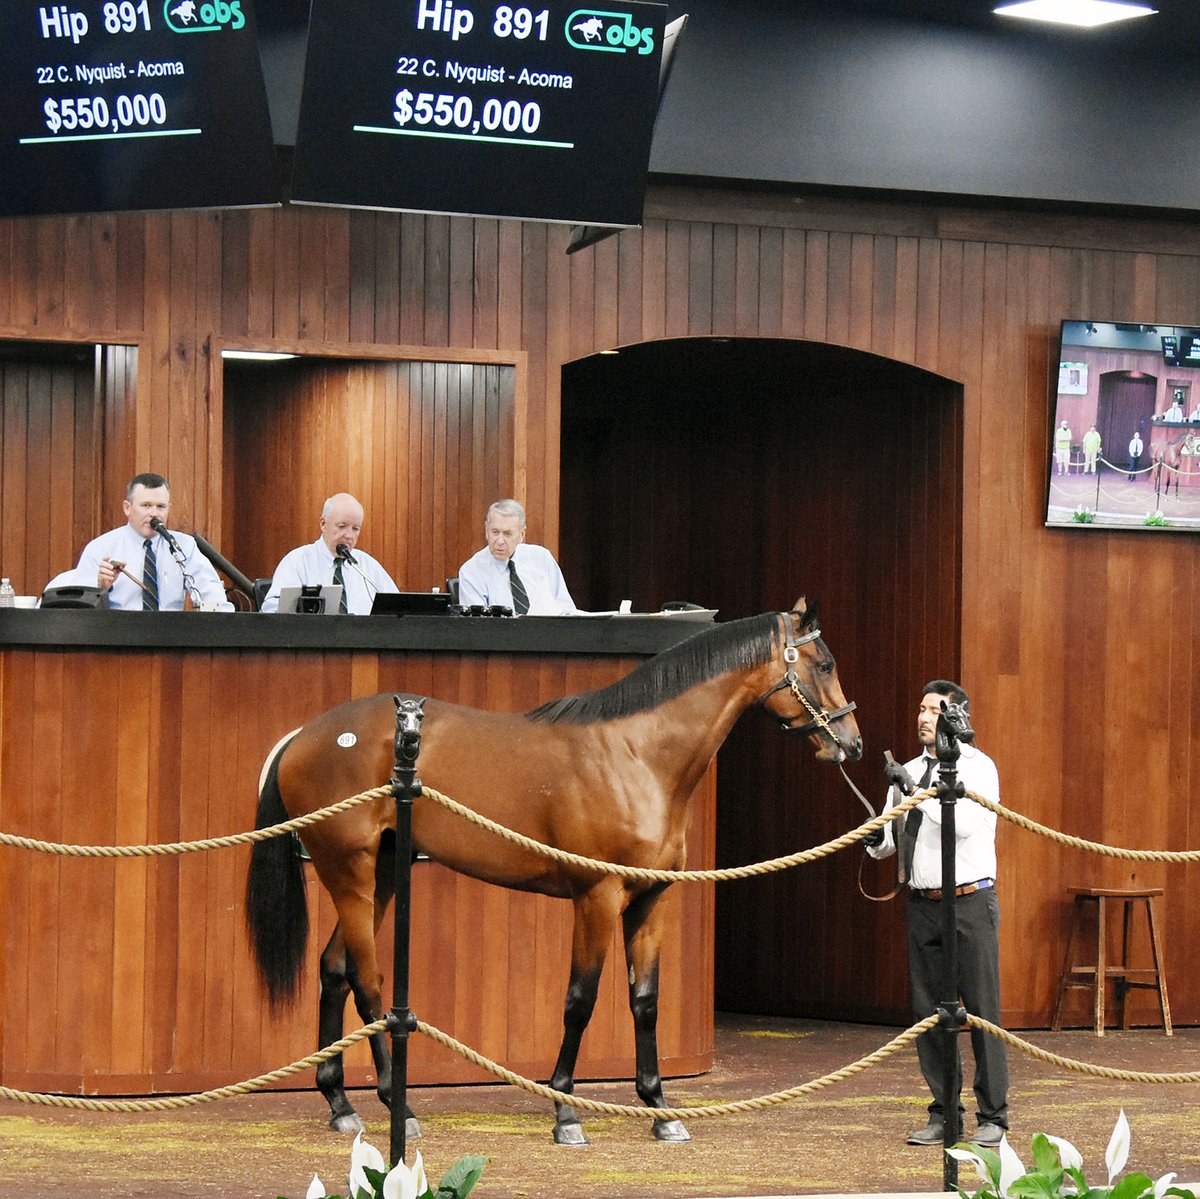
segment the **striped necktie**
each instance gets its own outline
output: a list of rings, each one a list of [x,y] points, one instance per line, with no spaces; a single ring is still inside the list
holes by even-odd
[[[514,561],[510,558],[508,562],[509,583],[516,615],[524,615],[528,613],[530,605],[527,591],[517,572]]]
[[[144,611],[154,611],[159,609],[159,595],[156,558],[152,539],[147,539],[144,543],[144,558],[142,579],[143,585],[142,607]]]
[[[341,588],[338,610],[340,614],[348,614],[348,606],[342,568],[343,562],[341,557],[335,557],[333,576],[333,583]]]

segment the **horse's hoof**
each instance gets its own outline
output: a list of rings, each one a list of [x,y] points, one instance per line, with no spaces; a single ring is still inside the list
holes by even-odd
[[[423,1135],[420,1123],[418,1119],[414,1117],[407,1117],[405,1124],[405,1132],[406,1140],[420,1139]]]
[[[330,1121],[330,1128],[339,1133],[357,1133],[365,1130],[364,1124],[360,1116],[355,1111],[332,1117]]]
[[[690,1134],[679,1120],[653,1121],[652,1131],[655,1138],[660,1141],[675,1143],[686,1143],[692,1140]]]
[[[590,1143],[584,1133],[581,1125],[578,1121],[567,1123],[556,1123],[554,1130],[554,1140],[556,1144],[575,1146],[587,1145]]]

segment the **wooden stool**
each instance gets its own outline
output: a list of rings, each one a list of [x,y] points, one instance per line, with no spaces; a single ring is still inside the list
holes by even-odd
[[[1099,888],[1073,889],[1075,903],[1059,990],[1051,1024],[1052,1031],[1060,1030],[1064,995],[1069,988],[1093,988],[1095,1004],[1095,1034],[1104,1036],[1106,982],[1110,978],[1114,979],[1118,1014],[1122,1030],[1129,1030],[1125,1001],[1127,991],[1136,988],[1154,989],[1158,993],[1165,1035],[1173,1036],[1162,955],[1154,914],[1154,897],[1163,895],[1163,889],[1128,890]],[[1153,967],[1134,968],[1129,965],[1129,942],[1133,908],[1136,903],[1145,903],[1153,958]],[[1085,911],[1094,903],[1096,907],[1097,935],[1095,964],[1073,965],[1073,951],[1076,935],[1085,921]],[[1120,961],[1112,966],[1106,963],[1106,905],[1120,903],[1123,908],[1121,952]]]

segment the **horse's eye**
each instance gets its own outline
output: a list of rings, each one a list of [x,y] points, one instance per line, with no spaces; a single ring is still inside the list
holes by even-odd
[[[828,676],[832,674],[834,669],[834,663],[832,659],[822,659],[818,665],[818,670],[823,674]]]

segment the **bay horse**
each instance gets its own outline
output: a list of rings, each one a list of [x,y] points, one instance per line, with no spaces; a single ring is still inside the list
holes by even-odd
[[[816,621],[818,612],[801,597],[792,610],[716,625],[645,661],[625,678],[598,691],[564,697],[522,714],[483,711],[430,699],[425,704],[418,772],[424,784],[533,839],[580,855],[644,868],[673,870],[683,865],[690,795],[742,712],[758,703],[788,731],[809,738],[817,759],[835,763],[862,756],[861,736]],[[635,1038],[636,1092],[649,1107],[665,1107],[656,1036],[662,883],[634,881],[551,860],[470,824],[426,798],[416,798],[412,818],[414,848],[458,872],[495,884],[573,901],[574,929],[562,1044],[549,1085],[571,1094],[578,1049],[596,1000],[601,973],[616,920],[622,919]],[[375,937],[393,891],[395,804],[388,796],[305,828],[304,845],[337,910],[338,924],[320,959],[319,1044],[339,1040],[349,992],[364,1023],[379,1019],[383,1005]],[[391,693],[344,702],[287,736],[269,754],[260,785],[256,827],[267,827],[385,784],[394,769],[395,704]],[[290,837],[276,837],[253,846],[247,889],[247,918],[259,972],[274,1006],[294,999],[307,938],[307,910],[301,862]],[[332,1129],[351,1132],[363,1125],[345,1093],[341,1057],[320,1064],[316,1083],[330,1105]],[[557,1103],[554,1137],[559,1144],[588,1143],[572,1106]],[[381,1100],[390,1103],[391,1077],[385,1035],[371,1038]],[[680,1121],[655,1120],[652,1132],[661,1140],[690,1140]]]

